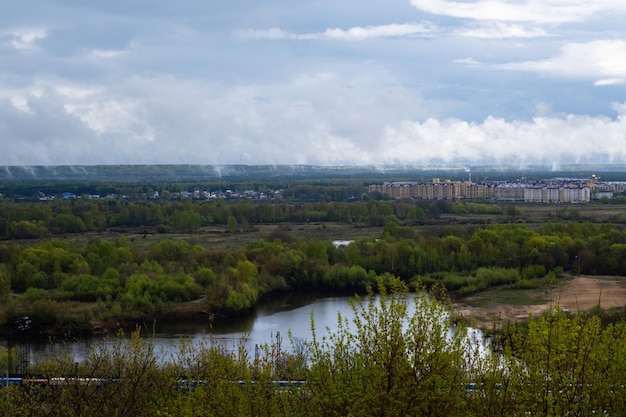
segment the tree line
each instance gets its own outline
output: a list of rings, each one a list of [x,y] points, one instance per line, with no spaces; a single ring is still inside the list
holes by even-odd
[[[34,203],[18,203],[6,201],[0,203],[0,239],[31,239],[71,233],[100,232],[105,230],[125,228],[142,228],[147,231],[160,233],[175,232],[195,232],[204,227],[235,224],[235,231],[256,224],[295,222],[363,222],[379,227],[390,217],[412,222],[419,222],[440,215],[440,206],[429,204],[394,203],[390,201],[363,201],[330,203],[326,202],[306,203],[271,202],[257,203],[250,201],[229,201],[225,200],[198,202],[191,201],[173,202],[129,202],[104,200]]]
[[[90,200],[52,201],[36,203],[18,203],[0,199],[0,240],[38,239],[64,235],[91,232],[98,233],[109,230],[140,229],[147,233],[193,233],[207,227],[226,226],[233,232],[253,229],[255,225],[264,224],[316,222],[338,222],[379,227],[391,221],[404,225],[430,224],[438,221],[442,214],[451,213],[462,215],[469,214],[499,215],[506,214],[512,219],[520,215],[520,210],[513,206],[504,207],[498,204],[489,202],[435,201],[396,201],[371,199],[365,195],[353,201],[329,202],[325,201],[307,202],[232,200],[202,201],[127,201],[111,199]],[[298,187],[292,192],[297,193]]]

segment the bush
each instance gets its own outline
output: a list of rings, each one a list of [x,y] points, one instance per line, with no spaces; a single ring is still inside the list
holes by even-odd
[[[39,288],[33,288],[35,287],[31,288],[28,288],[24,294],[24,299],[25,299],[30,302],[33,302],[47,298],[49,296],[47,291],[43,289]]]
[[[547,271],[544,265],[534,264],[535,265],[530,265],[523,268],[521,272],[521,276],[524,278],[540,278],[544,277],[547,273]]]
[[[537,280],[533,280],[522,278],[521,278],[514,284],[514,288],[519,289],[534,289],[539,287],[541,283]]]
[[[485,281],[489,286],[495,286],[499,285],[510,284],[516,282],[520,277],[519,273],[517,269],[495,268],[479,268],[476,272],[476,276],[477,280],[481,281]]]

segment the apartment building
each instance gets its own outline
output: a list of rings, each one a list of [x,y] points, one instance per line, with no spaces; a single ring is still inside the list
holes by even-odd
[[[567,179],[536,181],[529,183],[517,181],[512,182],[498,181],[475,183],[468,181],[452,181],[448,180],[442,181],[436,178],[431,182],[424,183],[412,182],[388,182],[381,184],[375,184],[368,186],[368,192],[386,194],[396,199],[454,200],[459,199],[488,199],[525,202],[532,203],[580,203],[589,202],[591,197],[591,189],[586,182],[574,179]]]

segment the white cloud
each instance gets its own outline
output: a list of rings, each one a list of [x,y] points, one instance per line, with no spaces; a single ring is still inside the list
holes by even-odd
[[[50,83],[39,100],[32,99],[27,103],[32,113],[21,117],[22,123],[7,109],[0,116],[0,137],[10,138],[27,124],[31,132],[22,132],[19,141],[14,141],[10,152],[0,154],[0,164],[32,164],[43,163],[66,164],[95,163],[248,163],[343,163],[371,159],[371,149],[382,134],[384,126],[400,117],[409,117],[422,107],[416,95],[399,85],[378,86],[376,80],[385,74],[345,78],[337,74],[326,72],[299,76],[290,81],[272,85],[243,85],[235,87],[170,76],[136,77],[102,88],[84,87],[85,94],[58,93],[62,89]],[[46,151],[45,160],[41,160],[41,152],[17,152],[31,147],[31,143]],[[51,145],[46,132],[59,133],[55,146]],[[46,107],[49,117],[45,117],[40,102],[56,103]],[[74,127],[61,131],[57,125],[66,124]]]
[[[278,40],[282,39],[295,40],[332,40],[355,41],[377,38],[389,38],[419,36],[426,36],[433,33],[436,29],[436,26],[430,23],[409,23],[405,24],[391,24],[374,26],[354,27],[348,29],[332,28],[327,29],[323,32],[299,34],[288,32],[278,28],[274,28],[263,30],[250,29],[237,31],[236,35],[243,38],[250,39],[261,39]]]
[[[547,116],[553,113],[553,109],[551,104],[541,101],[537,101],[539,102],[534,103],[534,107],[535,113],[538,116]]]
[[[618,114],[618,117],[622,118],[626,117],[626,102],[622,103],[617,102],[613,102],[611,107],[612,107],[614,111]]]
[[[626,83],[626,79],[622,78],[609,78],[607,79],[601,79],[594,82],[594,86],[606,86],[617,85]]]
[[[453,60],[454,63],[466,65],[471,66],[478,66],[482,65],[482,63],[473,58],[469,57],[465,57],[467,58],[461,58]]]
[[[10,102],[12,106],[22,112],[30,113],[31,111],[28,105],[28,97],[20,91],[12,90],[5,90],[0,92],[0,99],[4,98]]]
[[[427,0],[411,0],[411,4],[418,9],[429,13],[460,18],[468,18],[478,20],[487,20],[517,22],[533,22],[537,24],[578,22],[585,20],[596,13],[626,13],[626,3],[621,0],[521,0],[479,0],[469,1]]]
[[[529,121],[507,121],[503,119],[490,117],[479,123],[470,123],[459,120],[444,120],[430,119],[423,122],[404,122],[397,126],[388,127],[384,141],[385,149],[379,154],[380,158],[395,162],[406,161],[412,158],[414,162],[424,162],[432,161],[453,162],[458,161],[473,162],[512,163],[525,164],[537,162],[590,162],[598,158],[615,163],[622,163],[626,161],[626,118],[621,116],[616,119],[575,115],[565,115],[561,117],[537,117]]]
[[[558,77],[589,79],[596,79],[596,85],[614,84],[626,78],[626,40],[598,40],[585,43],[570,43],[563,46],[559,55],[543,60],[509,63],[496,66],[501,69],[542,73]]]
[[[0,97],[6,97],[14,107],[22,112],[34,114],[30,104],[31,102],[35,102],[40,99],[46,94],[52,93],[71,101],[77,99],[81,99],[98,93],[101,89],[90,87],[86,87],[74,84],[45,81],[37,81],[34,85],[19,89],[17,88],[0,90]]]
[[[518,24],[510,24],[502,22],[485,22],[481,25],[476,27],[470,27],[457,30],[454,30],[453,33],[460,36],[473,37],[487,39],[527,38],[531,38],[552,36],[542,28],[532,27],[528,28]]]
[[[122,50],[111,50],[93,49],[89,54],[89,56],[97,58],[112,58],[123,54],[125,52]]]
[[[430,22],[421,23],[391,24],[374,26],[354,27],[348,29],[332,28],[327,29],[323,32],[305,33],[301,34],[289,32],[276,27],[264,30],[253,29],[239,30],[234,33],[237,37],[245,39],[290,40],[328,40],[359,41],[377,38],[422,37],[431,37],[445,35],[449,35],[487,39],[532,38],[552,36],[542,28],[534,27],[526,27],[522,25],[502,22],[484,22],[480,24],[459,29],[453,28],[441,28]]]
[[[243,29],[235,31],[235,36],[246,39],[265,39],[272,40],[291,39],[297,35],[290,33],[278,28],[274,27],[269,29],[264,30],[254,29]]]
[[[70,99],[81,99],[87,97],[92,96],[102,91],[104,89],[101,87],[89,87],[72,84],[55,83],[53,84],[46,85],[47,88],[51,88],[61,95],[66,97]],[[41,90],[41,87],[38,89]]]
[[[626,102],[613,104],[617,117],[594,117],[574,114],[554,115],[550,105],[538,101],[536,109],[538,116],[530,120],[489,117],[477,122],[425,116],[432,110],[433,103],[419,100],[413,92],[399,85],[382,87],[374,82],[385,74],[371,72],[370,76],[346,78],[337,72],[304,74],[287,82],[271,85],[243,85],[232,87],[170,76],[134,77],[118,84],[104,87],[47,84],[36,86],[40,96],[31,95],[28,104],[29,112],[12,111],[0,102],[0,137],[9,137],[19,131],[20,140],[11,142],[0,158],[0,164],[163,163],[227,164],[240,162],[254,164],[318,164],[323,165],[405,163],[479,163],[588,162],[598,159],[626,163]]]
[[[124,137],[133,140],[147,141],[149,142],[154,140],[155,135],[149,121],[144,118],[141,113],[140,104],[132,100],[105,100],[107,101],[90,102],[79,104],[66,104],[65,109],[68,113],[77,117],[84,123],[84,125],[99,135],[112,135]]]
[[[38,40],[43,39],[47,36],[47,30],[43,28],[23,28],[6,31],[4,32],[2,37],[7,39],[4,44],[15,49],[21,50],[33,48],[35,44]]]

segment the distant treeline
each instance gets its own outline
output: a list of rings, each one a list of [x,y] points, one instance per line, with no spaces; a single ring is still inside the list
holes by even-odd
[[[29,239],[89,231],[100,232],[113,228],[142,228],[149,232],[166,233],[171,231],[180,232],[195,232],[204,227],[226,224],[231,232],[247,228],[255,224],[294,222],[363,222],[372,226],[383,226],[388,219],[416,224],[438,216],[443,212],[452,212],[455,208],[451,202],[429,203],[408,203],[385,201],[360,201],[337,203],[322,202],[297,204],[276,202],[256,203],[248,200],[233,202],[226,200],[195,202],[191,200],[180,202],[126,202],[118,200],[80,200],[37,203],[0,202],[0,239]],[[497,205],[491,205],[489,210],[501,210]],[[476,206],[469,205],[463,207],[475,210]]]
[[[486,176],[504,179],[525,177],[529,178],[570,177],[581,177],[595,174],[606,180],[619,180],[623,175],[623,165],[575,165],[569,166],[563,165],[559,171],[554,171],[553,167],[537,165],[521,169],[517,166],[462,166],[452,167],[396,165],[343,166],[287,165],[99,165],[93,166],[78,165],[74,166],[0,166],[0,184],[60,182],[76,183],[84,182],[149,183],[178,181],[191,182],[225,180],[238,182],[282,179],[312,181],[320,179],[337,179],[375,177],[385,181],[440,177],[466,179],[471,171],[475,179]]]

